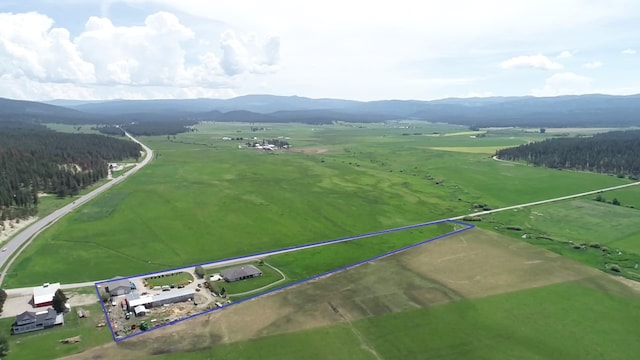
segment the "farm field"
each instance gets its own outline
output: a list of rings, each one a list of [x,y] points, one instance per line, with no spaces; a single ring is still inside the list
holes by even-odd
[[[336,125],[315,127],[304,125],[270,125],[263,131],[251,131],[251,125],[231,124],[202,124],[196,131],[171,138],[153,137],[140,139],[157,151],[157,158],[140,172],[48,229],[22,254],[8,271],[4,287],[34,286],[44,280],[70,282],[90,281],[149,272],[275,249],[456,216],[471,212],[472,203],[483,203],[493,208],[548,198],[630,182],[610,176],[560,171],[496,162],[487,154],[432,150],[431,147],[463,147],[510,146],[544,137],[540,134],[511,132],[501,133],[488,132],[486,137],[472,139],[468,135],[446,136],[423,136],[427,134],[463,131],[459,126],[421,123],[410,129],[379,125]],[[272,138],[289,137],[294,149],[271,154],[237,147],[246,141],[224,141],[223,136]]]
[[[594,201],[595,196],[594,196],[510,211],[483,216],[483,221],[475,224],[482,227],[496,230],[513,237],[522,238],[526,241],[588,264],[596,268],[611,272],[610,265],[614,264],[622,268],[612,272],[636,280],[640,280],[640,271],[638,267],[640,263],[640,224],[637,220],[640,213],[639,209],[613,205],[605,202]],[[640,192],[640,188],[632,188],[599,195],[611,199],[618,197],[625,199],[633,199]],[[514,227],[522,230],[509,230],[508,227]]]
[[[268,358],[295,359],[308,352],[310,358],[366,358],[402,359],[419,357],[438,358],[624,358],[638,349],[634,337],[640,311],[636,306],[640,293],[600,272],[535,246],[484,230],[475,229],[293,288],[239,304],[116,344],[111,344],[76,355],[72,359],[90,359],[97,354],[125,359],[153,358],[170,359],[224,358],[231,356],[241,359]]]

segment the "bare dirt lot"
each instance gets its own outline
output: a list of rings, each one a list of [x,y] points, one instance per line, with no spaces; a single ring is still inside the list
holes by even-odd
[[[72,357],[76,359],[94,359],[105,358],[136,359],[155,354],[208,347],[221,343],[232,342],[328,325],[420,307],[434,306],[466,298],[476,298],[567,281],[611,281],[607,275],[536,247],[487,231],[476,229],[447,238],[337,274],[310,282],[287,290],[216,311],[115,344],[109,344]]]
[[[290,151],[295,152],[306,154],[321,154],[326,153],[330,150],[326,148],[312,147],[307,147],[309,148],[294,149]]]

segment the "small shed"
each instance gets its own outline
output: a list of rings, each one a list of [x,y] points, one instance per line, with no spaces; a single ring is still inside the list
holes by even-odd
[[[145,316],[147,310],[144,305],[139,305],[134,308],[134,312],[135,316]]]

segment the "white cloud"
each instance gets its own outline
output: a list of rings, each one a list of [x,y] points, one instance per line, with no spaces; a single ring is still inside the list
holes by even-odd
[[[75,45],[70,40],[70,34],[66,29],[53,27],[53,20],[46,16],[32,12],[23,14],[0,13],[0,73],[4,75],[21,76],[42,81],[87,83],[95,81],[93,65],[80,57]]]
[[[602,67],[603,63],[599,61],[593,61],[585,63],[582,66],[587,69],[594,69]]]
[[[542,70],[558,70],[563,68],[563,65],[559,63],[551,61],[549,58],[541,54],[536,54],[538,55],[522,56],[513,57],[500,63],[500,66],[504,69],[523,69],[528,68]]]
[[[640,0],[546,0],[530,1],[488,0],[446,0],[418,2],[414,0],[378,1],[352,0],[265,1],[260,0],[213,1],[191,0],[105,0],[89,2],[78,0],[32,0],[27,7],[44,13],[56,5],[55,20],[43,14],[39,21],[16,18],[24,1],[2,2],[2,11],[13,11],[0,19],[0,74],[43,83],[42,93],[32,92],[34,99],[50,97],[48,91],[63,94],[53,82],[73,84],[98,96],[121,95],[127,90],[133,96],[173,94],[169,89],[211,89],[211,93],[230,90],[243,94],[259,92],[320,97],[340,97],[365,100],[392,98],[437,98],[448,95],[463,96],[473,90],[489,91],[501,95],[526,95],[547,76],[541,71],[505,72],[495,65],[503,61],[505,67],[563,71],[561,63],[573,71],[592,58],[607,64],[593,74],[598,83],[622,87],[630,86],[633,63],[610,60],[612,46],[617,52],[636,45],[640,32]],[[455,78],[492,78],[472,85]],[[9,85],[0,83],[4,95],[13,93]],[[518,55],[534,55],[529,57],[509,58]],[[589,54],[589,58],[579,58],[579,54]],[[101,15],[90,20],[88,14]]]
[[[196,87],[228,88],[232,83],[231,75],[268,73],[278,70],[279,52],[279,37],[261,37],[254,34],[242,34],[230,29],[220,34],[197,34],[189,27],[181,23],[175,14],[167,12],[157,12],[147,16],[143,24],[136,26],[117,26],[108,18],[90,17],[79,35],[71,40],[69,30],[53,26],[54,20],[42,14],[32,12],[23,14],[0,13],[0,74],[12,79],[32,80],[47,83],[66,83],[100,85],[154,86],[174,86],[180,88]]]
[[[573,52],[566,50],[564,50],[556,57],[561,58],[569,58],[573,56]]]
[[[262,43],[256,36],[252,34],[248,36],[240,36],[232,30],[227,30],[221,34],[221,46],[223,53],[222,58],[220,63],[222,68],[227,75],[235,75],[246,72],[257,73],[264,73],[276,70],[275,66],[278,61],[280,42],[279,38],[275,37],[270,37],[266,42]]]
[[[632,55],[636,54],[636,50],[632,49],[626,49],[620,52],[623,54],[626,55]]]
[[[532,91],[532,95],[537,96],[548,96],[571,95],[575,95],[593,93],[592,82],[594,81],[588,77],[579,75],[572,72],[564,72],[560,73],[556,73],[545,80],[544,88],[540,89],[535,89]]]

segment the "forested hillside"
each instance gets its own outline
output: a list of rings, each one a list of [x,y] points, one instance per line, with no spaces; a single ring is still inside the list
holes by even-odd
[[[52,193],[62,197],[76,194],[82,189],[107,176],[108,172],[108,162],[140,157],[141,146],[136,143],[95,134],[72,134],[55,132],[42,125],[32,123],[0,120],[0,182],[0,220],[24,217],[37,213],[38,192]]]
[[[599,134],[588,138],[556,138],[497,151],[496,155],[502,160],[523,160],[530,164],[552,168],[599,172],[619,175],[637,179],[640,175],[640,129],[631,131],[618,131]]]

